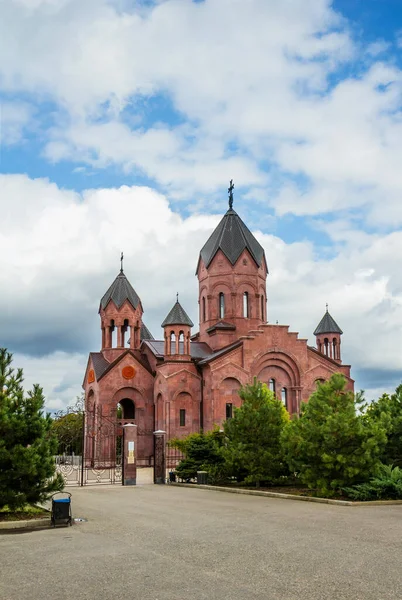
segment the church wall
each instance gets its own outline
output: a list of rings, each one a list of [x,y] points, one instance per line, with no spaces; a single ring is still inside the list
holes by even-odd
[[[166,431],[167,439],[175,437],[183,437],[193,432],[199,432],[200,426],[201,378],[193,362],[184,363],[171,361],[158,365],[156,376],[153,396],[156,407],[156,428]],[[184,425],[180,424],[180,410],[185,410]]]
[[[154,421],[153,392],[154,378],[131,354],[127,355],[99,380],[99,403],[101,407],[103,416],[108,417],[113,422],[116,418],[118,401],[125,397],[135,401],[135,423],[138,429],[137,448],[139,464],[149,464],[150,458],[153,454],[153,433]],[[134,367],[135,372],[134,377],[127,379],[123,376],[123,369],[128,366]]]

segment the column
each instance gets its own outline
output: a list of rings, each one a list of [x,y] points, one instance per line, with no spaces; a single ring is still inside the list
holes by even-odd
[[[122,481],[123,485],[136,485],[136,465],[137,443],[137,425],[129,423],[123,426],[123,453],[124,457],[123,464],[123,474]]]
[[[166,477],[166,432],[162,430],[158,430],[154,432],[154,484],[164,484]]]

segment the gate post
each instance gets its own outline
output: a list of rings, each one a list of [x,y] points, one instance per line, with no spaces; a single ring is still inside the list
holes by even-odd
[[[154,432],[154,484],[164,484],[166,477],[166,461],[165,448],[166,444],[165,439],[166,432],[162,430],[158,430]]]
[[[122,485],[136,485],[136,459],[137,429],[137,425],[129,423],[123,426],[123,462]]]

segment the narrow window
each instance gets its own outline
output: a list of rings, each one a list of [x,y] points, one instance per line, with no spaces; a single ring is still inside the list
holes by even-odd
[[[219,318],[224,318],[225,314],[225,301],[224,294],[221,292],[219,295]]]
[[[180,331],[179,336],[179,348],[178,352],[179,354],[183,354],[185,353],[184,342],[184,332],[182,331]]]
[[[286,388],[282,388],[281,394],[281,398],[283,405],[284,403],[285,408],[287,408],[287,390]]]
[[[275,381],[274,379],[270,379],[269,382],[269,389],[274,393],[276,392],[276,388]]]
[[[243,317],[248,318],[249,316],[249,296],[248,292],[244,292],[243,297]]]
[[[180,426],[185,426],[186,414],[186,410],[184,409],[180,409]]]
[[[232,403],[226,403],[226,420],[231,419],[233,414],[233,407]]]
[[[204,296],[202,299],[202,319],[204,323],[206,320],[206,301]]]
[[[324,341],[325,351],[325,355],[328,356],[329,356],[329,343],[328,338],[325,338]]]
[[[336,359],[338,358],[337,351],[337,341],[334,337],[333,342],[333,358]]]

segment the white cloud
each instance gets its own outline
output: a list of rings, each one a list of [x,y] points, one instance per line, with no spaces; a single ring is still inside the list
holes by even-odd
[[[5,191],[0,200],[0,211],[8,217],[0,225],[0,253],[4,258],[4,266],[0,273],[0,331],[10,350],[16,352],[16,362],[27,369],[27,380],[44,384],[50,408],[70,402],[79,391],[86,364],[87,352],[99,350],[100,334],[97,310],[100,298],[118,272],[120,251],[124,249],[126,273],[142,300],[145,311],[144,320],[157,338],[161,333],[160,324],[175,300],[176,291],[194,323],[198,322],[197,281],[194,275],[199,251],[219,219],[219,215],[199,214],[184,218],[172,210],[166,198],[149,188],[124,186],[118,189],[87,190],[81,194],[61,189],[46,180],[32,180],[23,175],[2,177],[0,184]],[[269,320],[288,324],[314,345],[313,331],[329,302],[331,312],[344,331],[343,342],[343,359],[352,362],[354,371],[371,370],[378,374],[375,383],[358,380],[358,387],[379,388],[388,373],[402,372],[401,358],[398,351],[402,326],[402,274],[399,258],[402,252],[402,232],[359,237],[350,233],[332,258],[318,258],[311,242],[286,243],[274,235],[256,233],[265,249],[270,272],[268,279]],[[247,223],[247,213],[237,208]]]
[[[0,103],[0,144],[11,145],[19,143],[23,138],[24,130],[32,117],[32,107],[28,104],[20,101],[14,102],[8,102],[4,101]]]

